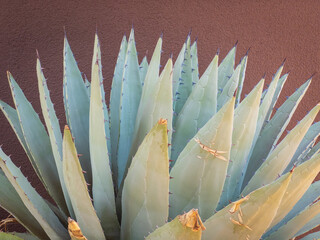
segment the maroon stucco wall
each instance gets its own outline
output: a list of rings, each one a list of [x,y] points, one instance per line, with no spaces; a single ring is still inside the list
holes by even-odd
[[[198,36],[200,74],[204,71],[217,49],[221,48],[220,57],[224,57],[238,39],[237,62],[251,46],[248,63],[244,93],[248,93],[266,71],[268,83],[284,58],[287,58],[284,72],[292,70],[280,100],[281,102],[315,72],[319,72],[320,58],[320,20],[319,15],[320,1],[275,1],[227,1],[223,0],[205,1],[184,1],[180,0],[168,1],[64,1],[60,0],[52,1],[2,1],[1,2],[0,18],[0,99],[12,105],[12,101],[6,77],[6,70],[10,70],[24,91],[27,97],[33,104],[37,112],[40,113],[40,106],[38,98],[35,66],[36,54],[35,49],[38,49],[51,92],[51,97],[55,103],[61,126],[65,123],[62,100],[62,55],[64,26],[70,43],[81,70],[89,77],[94,35],[97,27],[101,42],[103,54],[102,58],[106,89],[110,90],[111,80],[121,39],[124,33],[128,35],[133,21],[135,28],[137,47],[141,60],[146,51],[149,50],[149,59],[160,33],[164,31],[164,44],[163,63],[171,53],[176,57],[188,32],[192,27],[192,39]],[[4,116],[0,113],[0,143],[7,154],[12,154],[12,158],[38,189],[42,189],[35,177],[28,161]],[[306,97],[299,107],[289,128],[294,126],[296,120],[300,120],[320,99],[320,76],[316,75]],[[1,211],[0,218],[6,215]]]

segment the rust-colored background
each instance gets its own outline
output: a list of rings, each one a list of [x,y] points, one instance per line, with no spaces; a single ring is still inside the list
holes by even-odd
[[[253,1],[228,1],[224,0],[206,1],[184,1],[180,0],[170,1],[68,1],[64,0],[48,1],[2,1],[0,15],[0,99],[12,105],[13,104],[5,71],[10,70],[39,114],[40,113],[35,66],[36,49],[38,49],[53,101],[62,127],[65,123],[62,96],[62,56],[64,29],[65,26],[68,39],[79,65],[81,71],[90,77],[90,70],[93,46],[94,34],[97,28],[101,42],[103,70],[107,92],[109,91],[120,42],[124,33],[128,35],[133,22],[140,61],[148,49],[150,59],[155,43],[163,30],[164,36],[162,62],[164,63],[171,53],[176,57],[190,29],[192,28],[192,40],[198,37],[198,50],[200,74],[202,74],[219,47],[221,60],[238,39],[237,63],[250,46],[244,93],[248,93],[263,75],[266,71],[267,84],[285,57],[286,61],[284,72],[291,71],[280,99],[280,103],[314,73],[319,72],[320,56],[320,1],[295,1],[291,0]],[[43,189],[39,184],[24,152],[4,116],[0,113],[0,142],[5,153],[10,154],[13,160],[29,178],[33,185],[43,193]],[[293,117],[289,130],[320,100],[320,75],[315,75],[310,89]],[[6,212],[0,211],[0,219],[6,216]]]

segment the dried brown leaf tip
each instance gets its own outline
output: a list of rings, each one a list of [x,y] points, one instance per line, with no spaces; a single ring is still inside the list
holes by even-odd
[[[201,142],[198,138],[194,138],[194,140],[198,143],[201,148],[211,154],[217,158],[222,160],[227,161],[227,159],[223,156],[220,154],[225,153],[227,152],[225,151],[223,151],[215,150],[206,145],[202,143]]]
[[[78,223],[69,217],[68,220],[68,231],[71,238],[71,239],[76,240],[87,240],[87,238],[83,235],[79,226]]]
[[[158,122],[158,124],[163,124],[167,125],[167,121],[168,120],[164,119],[161,118]]]
[[[190,211],[182,215],[180,215],[178,216],[180,223],[184,226],[191,228],[191,230],[195,232],[206,229],[202,222],[202,221],[198,213],[198,210],[196,209],[191,209]]]
[[[247,225],[243,223],[243,218],[242,220],[243,214],[241,208],[241,204],[249,199],[249,195],[245,197],[238,200],[239,201],[234,202],[232,206],[229,211],[232,214],[237,213],[237,219],[230,217],[230,220],[233,224],[244,227],[251,231],[253,230]]]

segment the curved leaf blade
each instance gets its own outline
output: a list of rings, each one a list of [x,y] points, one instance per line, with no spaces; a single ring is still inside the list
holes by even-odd
[[[65,183],[70,196],[75,215],[80,226],[85,235],[90,239],[105,239],[105,237],[99,220],[93,207],[88,191],[87,184],[84,177],[74,142],[73,142],[70,130],[67,125],[65,126],[63,140],[63,171]]]
[[[193,208],[199,209],[200,216],[204,219],[209,218],[213,213],[218,203],[226,176],[231,147],[234,107],[234,97],[227,104],[204,125],[195,136],[187,145],[181,153],[178,158],[170,173],[173,178],[170,182],[170,192],[173,192],[170,196],[170,217],[173,218],[184,211],[188,211]]]
[[[121,239],[141,239],[158,226],[164,225],[168,218],[169,186],[169,170],[168,147],[167,124],[166,120],[161,119],[154,127],[146,137],[142,143],[133,159],[126,178],[125,178],[122,195],[122,212],[121,235]]]

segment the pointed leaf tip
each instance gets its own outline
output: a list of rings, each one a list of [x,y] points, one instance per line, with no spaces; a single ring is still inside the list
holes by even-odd
[[[66,130],[70,130],[68,125],[65,125],[64,129]]]

